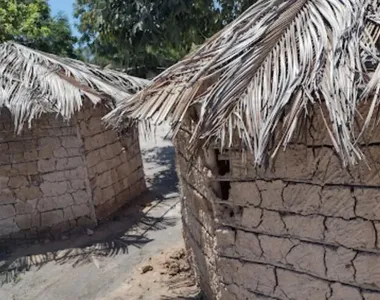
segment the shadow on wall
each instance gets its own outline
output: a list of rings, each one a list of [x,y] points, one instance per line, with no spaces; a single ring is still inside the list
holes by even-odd
[[[155,193],[163,196],[178,192],[178,179],[175,166],[175,151],[173,146],[166,146],[164,147],[157,147],[149,149],[143,150],[142,154],[144,158],[144,169],[146,177],[147,184],[151,191]]]
[[[121,212],[115,216],[113,221],[102,225],[91,235],[78,233],[77,236],[73,236],[68,240],[63,240],[51,242],[45,244],[40,242],[33,245],[22,245],[15,247],[0,245],[0,285],[11,282],[17,281],[18,276],[28,271],[33,267],[41,268],[49,262],[53,262],[57,264],[70,264],[74,267],[93,262],[97,258],[115,256],[121,254],[128,254],[128,248],[132,246],[140,248],[153,240],[146,237],[148,231],[153,231],[162,230],[174,226],[178,221],[176,218],[166,217],[166,214],[173,208],[171,207],[159,217],[148,216],[150,210],[161,204],[164,199],[161,199],[148,209],[146,205],[152,200],[152,195],[148,193],[143,201],[136,207],[127,207]],[[130,234],[131,231],[137,234]]]

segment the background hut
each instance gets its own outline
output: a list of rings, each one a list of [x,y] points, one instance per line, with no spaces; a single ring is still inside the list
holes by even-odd
[[[139,120],[147,119],[156,124],[169,119],[173,124],[179,176],[182,184],[183,217],[185,242],[193,260],[200,284],[209,299],[344,300],[380,300],[380,154],[377,115],[380,86],[379,48],[375,45],[379,35],[380,15],[377,1],[340,1],[267,1],[261,0],[185,59],[161,74],[142,92],[122,104],[106,119],[117,127],[128,123],[126,117]]]
[[[110,215],[123,205],[144,191],[145,187],[137,128],[131,127],[127,128],[122,137],[115,131],[105,128],[101,119],[114,105],[114,101],[129,97],[145,85],[147,81],[110,70],[106,70],[71,59],[62,58],[30,49],[14,43],[4,43],[0,48],[0,238],[33,236],[42,232],[61,231],[78,226],[89,226]]]

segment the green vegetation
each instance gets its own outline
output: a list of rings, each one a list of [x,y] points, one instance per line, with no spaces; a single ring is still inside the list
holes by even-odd
[[[204,42],[206,38],[211,36],[232,20],[255,1],[251,0],[221,0],[217,2],[213,0],[136,0],[132,1],[118,0],[76,0],[76,16],[80,20],[79,30],[82,34],[81,42],[87,49],[88,57],[95,63],[102,65],[110,64],[115,67],[124,68],[130,73],[140,76],[145,76],[151,73],[156,74],[174,63],[188,53],[192,48]]]
[[[0,0],[0,42],[11,40],[32,48],[56,54],[75,58],[77,56],[74,49],[74,46],[77,40],[72,34],[67,17],[63,15],[59,15],[55,17],[51,16],[50,8],[46,0]]]
[[[83,59],[102,66],[110,65],[127,71],[131,74],[143,77],[151,76],[160,72],[173,64],[222,28],[248,7],[256,0],[109,0],[76,0],[75,7],[75,16],[79,18],[80,47],[74,47],[78,41],[72,34],[67,17],[63,15],[52,16],[49,5],[47,0],[0,0],[0,42],[12,40],[29,47],[63,56]]]

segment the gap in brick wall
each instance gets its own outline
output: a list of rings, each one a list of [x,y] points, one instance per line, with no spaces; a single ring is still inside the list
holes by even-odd
[[[230,161],[226,159],[222,160],[218,159],[219,155],[220,157],[220,152],[217,148],[215,151],[216,153],[215,157],[217,158],[217,162],[216,162],[218,170],[218,174],[219,176],[223,176],[229,173],[230,173]],[[230,181],[220,181],[221,198],[223,200],[228,200],[229,198],[229,194],[231,186]]]

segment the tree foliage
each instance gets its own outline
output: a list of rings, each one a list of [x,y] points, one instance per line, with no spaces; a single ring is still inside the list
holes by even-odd
[[[61,14],[52,18],[50,8],[46,0],[0,0],[0,42],[11,40],[32,48],[60,55],[72,57],[76,57],[74,49],[74,45],[77,40],[73,37],[67,17]]]
[[[237,16],[244,9],[255,2],[254,0],[221,0],[217,2],[212,0],[90,0],[76,0],[76,16],[80,19],[79,31],[83,34],[82,42],[89,47],[93,54],[92,58],[99,64],[107,64],[111,62],[114,66],[128,68],[130,73],[144,77],[149,71],[156,73],[172,64],[189,52],[192,47],[201,43]]]

